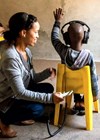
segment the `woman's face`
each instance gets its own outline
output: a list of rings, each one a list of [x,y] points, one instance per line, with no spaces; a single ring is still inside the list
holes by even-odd
[[[25,42],[26,47],[27,45],[34,46],[35,43],[36,45],[37,39],[38,37],[39,39],[39,33],[38,32],[40,28],[40,26],[38,22],[34,22],[36,23],[33,23],[33,25],[31,29],[27,30],[26,29]]]

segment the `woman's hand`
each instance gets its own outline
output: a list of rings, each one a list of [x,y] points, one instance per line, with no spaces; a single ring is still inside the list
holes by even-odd
[[[62,95],[62,93],[58,92],[54,93],[53,94],[53,102],[56,104],[60,102],[64,101],[64,99]]]
[[[62,18],[63,20],[63,14],[64,16],[62,9],[63,8],[60,8],[56,9],[54,12],[53,10],[54,17],[56,21],[61,22]]]
[[[56,75],[56,69],[54,68],[50,68],[50,74],[51,72],[50,79],[50,80],[54,79]]]

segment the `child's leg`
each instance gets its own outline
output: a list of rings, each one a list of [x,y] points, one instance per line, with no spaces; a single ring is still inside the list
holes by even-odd
[[[81,101],[81,95],[79,94],[74,93],[74,102],[76,103]]]

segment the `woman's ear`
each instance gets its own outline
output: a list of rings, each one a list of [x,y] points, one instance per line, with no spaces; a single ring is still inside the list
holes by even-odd
[[[26,29],[25,31],[24,29],[19,32],[20,37],[24,37],[25,39],[26,35]]]

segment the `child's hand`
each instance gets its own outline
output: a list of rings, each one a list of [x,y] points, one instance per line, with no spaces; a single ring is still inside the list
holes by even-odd
[[[64,14],[63,13],[62,8],[59,8],[54,11],[53,12],[55,20],[61,22],[62,19]]]

